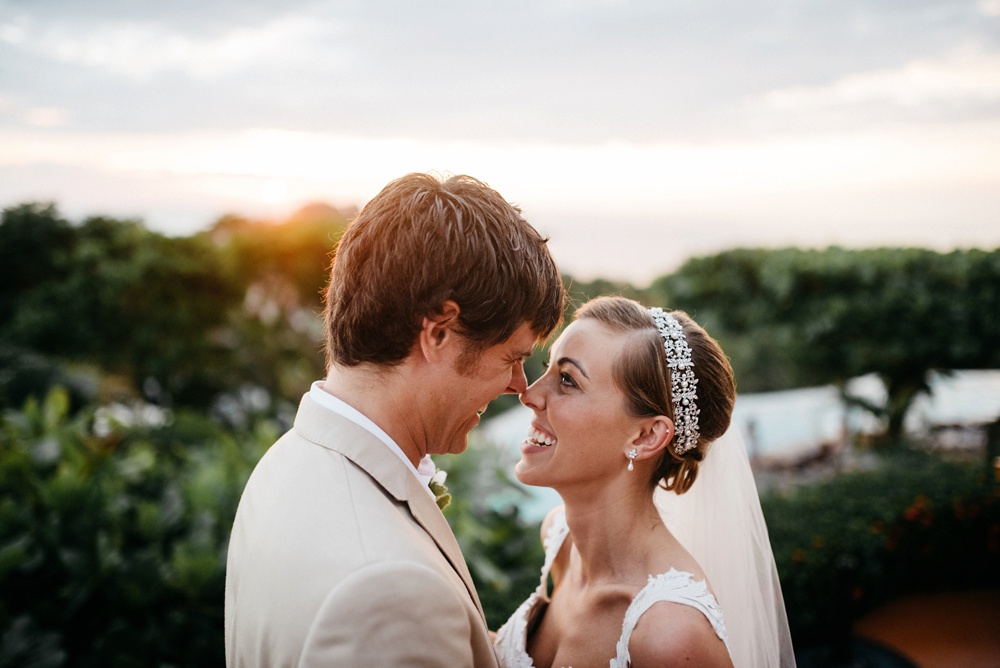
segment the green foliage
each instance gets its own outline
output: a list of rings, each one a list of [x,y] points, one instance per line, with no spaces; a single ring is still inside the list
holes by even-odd
[[[1000,490],[995,481],[987,478],[981,464],[948,462],[922,452],[903,450],[884,456],[875,470],[843,474],[825,482],[787,492],[767,495],[762,500],[794,639],[798,647],[847,643],[851,623],[868,611],[901,595],[938,590],[985,589],[1000,586]]]
[[[322,291],[327,281],[333,250],[348,223],[346,214],[322,205],[312,205],[302,209],[288,220],[279,223],[249,220],[232,216],[223,217],[205,234],[220,257],[232,281],[240,286],[243,296],[242,308],[234,312],[224,333],[227,344],[227,360],[232,381],[228,387],[248,386],[262,388],[274,399],[288,403],[296,402],[310,382],[325,375],[325,360],[323,352]]]
[[[898,441],[907,409],[918,394],[927,391],[929,371],[1000,367],[1000,321],[993,314],[1000,312],[1000,251],[967,250],[944,253],[915,249],[827,250],[782,249],[778,250],[741,249],[690,260],[675,273],[658,279],[650,290],[695,316],[720,342],[731,358],[743,391],[834,382],[839,384],[868,373],[877,373],[885,383],[889,399],[884,406],[873,407],[886,424],[889,441]]]
[[[230,271],[234,273],[242,286],[250,286],[264,281],[269,292],[268,297],[275,300],[275,307],[288,311],[303,308],[318,310],[322,304],[321,296],[326,283],[335,247],[348,223],[348,215],[325,205],[315,204],[303,208],[283,222],[254,221],[234,216],[225,216],[217,221],[206,234],[225,256]]]
[[[321,289],[326,280],[332,248],[348,222],[340,212],[320,206],[307,207],[284,223],[253,222],[233,217],[222,218],[208,233],[176,239],[149,231],[138,221],[94,217],[74,226],[61,218],[53,205],[27,204],[4,210],[0,228],[0,356],[22,360],[0,375],[0,405],[17,406],[28,396],[39,396],[54,383],[73,384],[66,364],[89,364],[118,379],[116,393],[143,397],[162,404],[208,408],[221,394],[246,386],[262,387],[272,398],[294,402],[308,382],[322,375]],[[98,382],[89,399],[107,387]]]
[[[221,390],[212,366],[222,352],[212,335],[241,297],[236,286],[227,281],[212,247],[195,238],[169,238],[146,230],[139,222],[91,217],[75,228],[58,219],[53,208],[28,205],[5,210],[0,225],[0,248],[13,257],[15,294],[7,302],[10,307],[0,314],[0,340],[7,345],[56,360],[90,363],[131,380],[139,388],[150,378],[172,399],[186,404],[204,404],[209,396]]]
[[[163,666],[222,665],[224,585],[227,542],[240,495],[254,465],[280,434],[275,421],[249,413],[242,429],[231,428],[189,411],[172,412],[163,426],[129,426],[114,419],[134,420],[134,413],[85,407],[71,414],[68,393],[57,387],[41,403],[31,398],[22,410],[6,410],[0,419],[0,599],[0,666]],[[538,524],[524,523],[510,497],[522,493],[499,467],[499,453],[484,448],[447,461],[449,490],[455,500],[445,511],[469,564],[492,628],[498,628],[536,585],[542,558]]]
[[[75,235],[69,223],[60,217],[54,204],[28,203],[3,210],[0,226],[0,323],[10,321],[17,307],[19,299],[45,282],[62,280],[65,276],[69,257],[73,252],[76,242]]]
[[[146,666],[221,665],[225,547],[240,494],[253,464],[278,434],[266,421],[242,435],[227,433],[209,421],[192,414],[178,414],[167,427],[126,429],[87,410],[70,417],[67,393],[56,388],[40,403],[31,399],[23,411],[7,411],[0,420],[0,582],[4,595],[0,605],[0,665]]]

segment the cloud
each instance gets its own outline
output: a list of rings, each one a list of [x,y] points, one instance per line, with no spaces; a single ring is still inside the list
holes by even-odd
[[[981,0],[977,4],[977,6],[984,15],[991,16],[1000,16],[1000,0]]]
[[[962,53],[943,60],[918,59],[898,68],[884,69],[847,75],[829,84],[814,86],[795,86],[768,91],[763,97],[764,104],[772,110],[784,112],[795,112],[854,107],[871,104],[887,104],[906,108],[927,105],[978,103],[1000,101],[1000,53]]]
[[[141,81],[166,72],[179,72],[200,80],[219,79],[238,72],[246,72],[260,65],[304,57],[311,44],[336,32],[336,25],[318,21],[303,15],[289,15],[274,18],[257,25],[229,27],[208,35],[176,30],[161,22],[122,20],[104,22],[81,29],[81,25],[58,22],[45,23],[23,16],[0,25],[0,40],[22,52],[67,64],[86,67]]]
[[[52,128],[61,126],[65,124],[70,116],[69,110],[63,108],[49,107],[35,107],[26,110],[22,116],[25,123],[31,126],[45,128]]]

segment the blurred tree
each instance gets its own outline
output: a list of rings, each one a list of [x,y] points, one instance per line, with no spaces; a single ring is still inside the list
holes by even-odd
[[[312,204],[301,209],[284,222],[255,221],[234,216],[222,217],[206,234],[220,253],[233,281],[240,285],[244,295],[243,306],[228,330],[234,355],[232,362],[243,383],[265,388],[275,399],[296,401],[311,381],[325,375],[322,318],[323,294],[335,246],[348,224],[348,214],[323,204]]]
[[[8,322],[12,317],[22,296],[45,282],[62,280],[65,276],[76,242],[76,235],[69,223],[60,217],[53,203],[26,203],[3,210],[0,220],[0,323]]]
[[[679,270],[655,280],[650,289],[653,301],[677,309],[685,310],[719,341],[733,364],[740,391],[759,392],[828,382],[827,378],[811,369],[797,367],[790,352],[796,329],[787,311],[791,304],[775,302],[767,285],[766,270],[772,266],[773,258],[783,252],[760,249],[736,249],[715,255],[689,259]]]
[[[262,318],[274,317],[276,310],[289,316],[302,307],[317,312],[322,307],[322,292],[326,284],[334,249],[349,221],[347,214],[325,204],[312,204],[304,207],[282,222],[256,221],[231,215],[220,218],[206,233],[215,245],[223,250],[229,269],[237,274],[242,285],[259,291],[250,298],[255,300],[254,306]]]
[[[915,396],[928,391],[928,372],[997,367],[1000,363],[1000,251],[969,250],[946,253],[915,249],[828,250],[738,250],[689,261],[677,273],[657,279],[652,289],[670,295],[675,306],[686,309],[723,341],[726,351],[741,355],[733,358],[742,382],[749,376],[763,383],[788,385],[833,382],[842,386],[851,378],[869,373],[876,373],[886,386],[887,400],[883,406],[865,405],[885,421],[888,440],[894,443],[901,434],[905,415]],[[743,346],[726,346],[727,341],[745,336]]]
[[[11,254],[11,284],[17,287],[2,295],[7,308],[0,312],[0,342],[62,360],[90,362],[110,373],[129,378],[135,388],[145,388],[150,398],[199,405],[223,387],[228,379],[217,374],[227,368],[218,356],[222,349],[212,332],[222,325],[241,296],[233,283],[227,281],[216,253],[204,240],[196,238],[171,238],[149,231],[138,221],[93,217],[74,228],[58,218],[53,207],[23,206],[5,210],[0,226],[3,254]]]
[[[224,217],[205,233],[175,239],[147,230],[140,221],[92,217],[75,226],[62,219],[52,204],[26,204],[4,210],[0,231],[0,356],[19,362],[0,374],[0,398],[8,405],[19,405],[28,392],[38,396],[58,378],[63,385],[74,380],[57,370],[69,363],[88,363],[121,380],[109,384],[161,403],[207,407],[224,392],[250,387],[263,388],[271,398],[297,399],[308,382],[323,375],[321,305],[332,249],[348,223],[345,214],[324,205],[309,205],[283,223],[257,222],[231,216]]]

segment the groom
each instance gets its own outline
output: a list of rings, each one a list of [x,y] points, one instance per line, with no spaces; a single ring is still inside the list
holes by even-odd
[[[327,296],[326,315],[328,374],[304,395],[292,428],[271,447],[250,476],[236,515],[228,552],[225,622],[227,666],[497,666],[482,609],[465,561],[428,485],[435,468],[428,455],[464,452],[468,435],[491,400],[504,393],[520,393],[527,388],[522,364],[534,346],[561,322],[564,294],[561,279],[544,240],[501,195],[469,176],[444,179],[412,173],[390,183],[359,214],[338,244]]]

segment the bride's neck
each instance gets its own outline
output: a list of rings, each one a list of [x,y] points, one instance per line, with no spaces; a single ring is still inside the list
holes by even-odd
[[[627,498],[623,496],[601,494],[564,498],[567,522],[574,546],[579,555],[581,569],[580,574],[584,582],[607,582],[622,583],[637,580],[644,584],[656,544],[664,538],[659,533],[665,530],[650,497]]]

